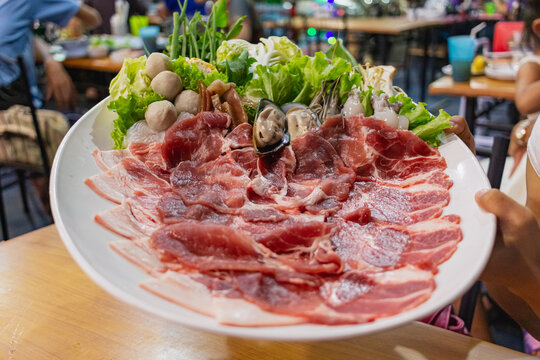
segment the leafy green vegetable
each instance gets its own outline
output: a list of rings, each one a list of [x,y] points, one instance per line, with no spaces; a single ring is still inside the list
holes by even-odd
[[[218,0],[213,6],[207,21],[203,21],[200,12],[196,12],[189,21],[185,15],[187,0],[184,0],[181,7],[181,14],[173,14],[173,31],[169,39],[170,59],[175,59],[180,56],[185,57],[196,57],[215,65],[220,62],[217,57],[217,49],[223,42],[236,36],[242,31],[242,24],[245,17],[239,18],[227,33],[226,29],[229,19],[229,14],[227,10],[227,0]]]
[[[245,112],[248,117],[248,123],[252,125],[253,125],[257,110],[257,109],[249,105],[243,105],[243,108]]]
[[[261,38],[259,43],[256,48],[257,52],[254,56],[260,64],[265,65],[285,64],[296,58],[301,58],[303,55],[301,49],[289,39],[285,36],[280,37],[276,36],[271,36],[267,38]]]
[[[228,83],[228,79],[227,75],[214,70],[207,74],[200,69],[195,62],[188,62],[186,58],[180,57],[170,62],[171,64],[172,71],[180,76],[184,88],[198,92],[198,82],[199,80],[206,86],[210,85],[215,80],[221,80]]]
[[[325,54],[321,52],[317,52],[314,57],[305,56],[300,58],[294,58],[288,65],[292,72],[297,72],[303,74],[303,86],[301,90],[293,101],[305,104],[309,104],[315,95],[320,91],[322,82],[325,81],[334,81],[342,74],[351,72],[352,68],[348,62],[341,58],[336,58],[331,62],[327,61]]]
[[[416,127],[411,131],[414,133],[430,145],[434,146],[438,146],[440,143],[440,139],[439,137],[444,130],[451,127],[450,120],[451,116],[443,110],[440,110],[438,116],[433,118],[428,122],[422,125]]]
[[[148,105],[153,102],[163,100],[163,97],[153,92],[148,92],[138,95],[133,92],[124,97],[120,97],[110,102],[108,108],[118,114],[118,118],[113,121],[114,127],[111,136],[114,142],[114,148],[119,149],[123,148],[123,140],[128,129],[135,123],[140,120],[144,119]]]
[[[288,67],[283,65],[278,64],[273,66],[267,67],[262,65],[258,65],[255,70],[256,78],[252,79],[246,86],[246,96],[253,98],[267,98],[279,105],[282,105],[292,101],[301,88],[301,84],[302,78],[297,73],[289,71]]]
[[[339,95],[341,103],[344,104],[347,99],[350,92],[354,86],[361,88],[362,82],[362,75],[356,72],[353,72],[348,74],[344,74],[341,78],[339,85]]]
[[[371,101],[373,91],[373,87],[369,87],[369,88],[361,93],[361,99],[362,97],[361,103],[363,107],[365,112],[364,114],[366,117],[371,116],[372,116],[374,112],[373,109]]]
[[[359,66],[354,56],[344,47],[342,39],[338,39],[338,40],[335,44],[330,47],[326,53],[327,58],[331,60],[332,60],[337,57],[345,59],[348,62],[354,67],[355,67]]]
[[[392,104],[398,101],[402,103],[402,106],[399,112],[399,114],[407,117],[409,121],[409,129],[411,130],[415,128],[428,122],[432,117],[428,110],[424,108],[426,104],[421,102],[417,104],[414,104],[411,98],[408,97],[404,94],[399,94],[389,98],[389,102]]]
[[[253,78],[253,74],[249,72],[250,67],[256,60],[249,57],[249,54],[247,50],[244,50],[240,56],[235,59],[227,60],[221,64],[225,67],[225,72],[228,78],[228,81],[233,82],[238,86],[244,86],[247,82]]]
[[[126,97],[130,94],[133,93],[138,95],[150,90],[150,83],[151,81],[144,71],[146,63],[146,57],[143,56],[135,59],[125,59],[122,67],[120,71],[110,83],[109,90],[111,96],[113,100],[123,96]]]
[[[249,52],[255,45],[241,39],[231,39],[233,40],[224,41],[220,46],[217,51],[217,58],[218,64],[228,60],[232,60],[240,56],[243,52],[247,50],[249,54]]]

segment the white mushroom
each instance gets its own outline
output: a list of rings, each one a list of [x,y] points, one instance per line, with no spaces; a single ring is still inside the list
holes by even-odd
[[[172,101],[182,90],[182,82],[179,76],[175,73],[167,70],[168,71],[163,71],[156,75],[151,82],[151,87],[154,92],[162,96],[166,99]]]
[[[157,132],[166,130],[175,122],[177,118],[177,114],[175,106],[170,102],[166,100],[154,102],[149,105],[145,114],[145,119],[150,129]]]
[[[169,57],[162,53],[151,53],[146,62],[145,69],[145,73],[152,79],[157,75],[162,72],[170,69],[170,64]]]
[[[174,103],[176,109],[178,113],[187,112],[193,114],[197,114],[198,110],[199,102],[199,94],[192,90],[184,90],[175,98]]]

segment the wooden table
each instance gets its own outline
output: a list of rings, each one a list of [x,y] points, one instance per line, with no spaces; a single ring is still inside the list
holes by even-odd
[[[469,82],[454,82],[451,76],[445,76],[430,84],[428,91],[430,95],[447,95],[464,97],[466,100],[466,105],[465,116],[471,130],[474,135],[475,125],[481,125],[476,123],[476,119],[478,115],[475,108],[476,98],[482,96],[514,101],[516,88],[515,81],[506,81],[490,79],[485,76],[472,76]],[[511,126],[504,126],[502,125],[492,125],[502,130],[511,130]],[[520,119],[517,112],[514,116],[513,123]]]
[[[473,76],[469,82],[454,82],[451,76],[445,76],[429,84],[429,94],[436,95],[440,95],[463,96],[471,98],[482,96],[501,98],[512,101],[514,101],[516,86],[514,81],[506,81],[490,79],[485,76]]]
[[[294,29],[299,30],[310,27],[318,29],[339,30],[344,30],[374,34],[397,35],[412,30],[441,25],[445,24],[444,20],[437,19],[431,20],[409,20],[405,17],[392,17],[370,18],[349,18],[345,17],[339,18],[315,18],[293,17],[288,24]]]
[[[246,340],[192,330],[150,315],[117,300],[99,288],[76,265],[60,240],[55,227],[50,226],[0,244],[0,352],[0,358],[21,360],[76,359],[212,359],[216,360],[227,359],[380,359],[520,359],[531,358],[526,355],[485,342],[420,323],[412,323],[403,327],[375,335],[345,340],[311,343],[293,343]]]
[[[108,57],[99,59],[85,58],[77,58],[67,59],[62,63],[66,68],[88,70],[102,72],[116,73],[119,72],[122,66],[122,62],[114,62]]]

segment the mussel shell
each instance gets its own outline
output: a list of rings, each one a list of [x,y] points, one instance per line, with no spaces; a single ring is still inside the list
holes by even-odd
[[[261,99],[259,102],[253,125],[253,143],[255,151],[258,156],[266,155],[274,153],[278,151],[282,148],[290,143],[290,135],[288,131],[286,116],[282,109],[277,105],[268,99]],[[280,112],[283,116],[284,121],[283,130],[283,136],[277,141],[271,144],[265,146],[261,146],[257,144],[258,133],[259,119],[260,114],[269,106]]]

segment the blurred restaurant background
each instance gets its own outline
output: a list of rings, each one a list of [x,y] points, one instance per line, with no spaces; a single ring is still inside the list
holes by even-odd
[[[509,136],[515,124],[522,118],[514,103],[516,73],[518,61],[531,50],[522,45],[521,36],[523,25],[522,2],[518,0],[317,0],[277,1],[229,0],[231,21],[246,15],[245,29],[239,36],[255,43],[260,37],[287,36],[297,43],[305,54],[312,55],[318,51],[326,51],[340,40],[360,64],[393,65],[397,70],[393,83],[418,102],[424,102],[433,114],[444,108],[448,113],[464,115],[474,133],[480,158],[488,159],[492,152],[494,138]],[[124,59],[142,56],[147,51],[165,51],[172,28],[172,13],[179,8],[177,0],[85,0],[85,4],[96,10],[101,17],[101,25],[88,31],[75,17],[64,27],[38,21],[34,22],[34,35],[45,42],[51,55],[66,71],[74,86],[68,106],[60,107],[53,97],[44,96],[40,107],[61,113],[63,120],[42,112],[47,141],[51,141],[50,160],[65,131],[63,121],[70,127],[87,111],[108,96],[108,86],[121,67]],[[10,238],[52,223],[48,202],[47,171],[36,154],[35,159],[25,158],[27,167],[11,166],[16,152],[9,137],[0,136],[0,195],[4,209],[1,214],[3,238]],[[449,58],[448,38],[457,35],[471,35],[477,44],[468,81],[453,81]],[[523,351],[520,328],[502,313],[494,309],[490,314],[490,332],[486,337],[501,345]],[[207,17],[214,2],[193,0],[188,5],[187,17],[198,11]],[[38,62],[35,69],[41,93],[46,94],[47,70]],[[4,110],[0,119],[16,115]],[[26,143],[18,146],[26,148]]]

